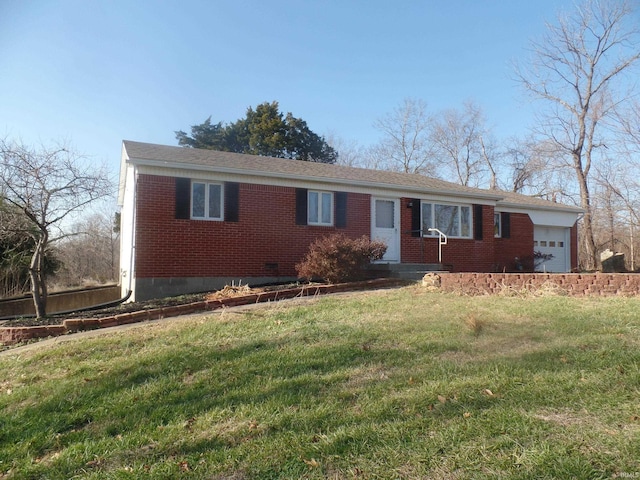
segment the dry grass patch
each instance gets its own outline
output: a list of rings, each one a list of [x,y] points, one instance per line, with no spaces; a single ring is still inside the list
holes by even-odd
[[[563,296],[569,295],[568,294],[567,290],[554,282],[548,280],[540,285],[526,284],[519,286],[508,285],[503,282],[499,285],[499,290],[494,294],[505,297],[519,297],[523,298],[540,297]]]
[[[465,318],[465,323],[468,328],[475,337],[477,337],[482,333],[488,323],[484,319],[478,318],[476,314],[471,313]]]
[[[321,298],[305,304],[293,303],[198,316],[57,345],[0,358],[0,474],[13,480],[80,478],[94,479],[153,478],[236,479],[413,478],[470,479],[517,478],[611,478],[619,473],[640,471],[640,416],[637,399],[640,384],[637,319],[640,315],[640,299],[588,300],[559,296],[537,297],[473,297],[426,292],[412,287],[390,291]]]

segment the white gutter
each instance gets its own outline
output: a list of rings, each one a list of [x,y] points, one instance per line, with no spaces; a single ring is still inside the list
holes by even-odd
[[[500,201],[500,206],[499,204],[500,211],[507,211],[507,209],[513,209],[518,211],[522,211],[522,209],[532,210],[551,211],[558,211],[576,214],[583,214],[584,210],[578,207],[569,206],[561,204],[551,205],[540,205],[533,203],[517,203]]]
[[[143,159],[129,158],[129,162],[142,166],[159,167],[175,170],[189,170],[245,176],[249,175],[260,176],[266,178],[271,178],[319,183],[325,182],[343,185],[347,185],[371,188],[383,188],[391,190],[400,190],[408,192],[437,194],[494,201],[500,201],[503,197],[499,195],[481,192],[477,193],[454,190],[445,190],[436,188],[374,182],[341,178],[298,175],[287,173],[271,172],[204,165],[167,162]]]

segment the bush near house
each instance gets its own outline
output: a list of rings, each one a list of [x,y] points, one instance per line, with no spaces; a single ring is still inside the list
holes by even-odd
[[[296,270],[300,277],[308,280],[319,279],[332,283],[361,280],[366,277],[365,269],[367,264],[383,257],[388,246],[380,241],[372,241],[365,236],[355,239],[350,238],[343,234],[334,234],[317,240],[311,246],[303,261],[296,265]]]

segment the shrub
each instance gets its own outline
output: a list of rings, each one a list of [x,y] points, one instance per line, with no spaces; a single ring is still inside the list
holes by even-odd
[[[335,234],[316,240],[310,247],[306,256],[296,267],[299,277],[309,280],[320,279],[332,283],[359,280],[366,278],[365,270],[366,265],[372,261],[381,259],[386,251],[387,245],[380,241],[372,241],[365,236],[355,239],[350,238],[343,234]]]

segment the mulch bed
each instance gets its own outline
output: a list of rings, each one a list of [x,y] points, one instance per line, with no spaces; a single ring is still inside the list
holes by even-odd
[[[189,304],[209,300],[218,300],[256,294],[273,291],[286,290],[298,287],[298,284],[285,284],[251,288],[247,285],[241,286],[227,286],[221,290],[212,292],[183,295],[179,296],[155,299],[145,301],[124,303],[116,306],[94,310],[88,310],[62,314],[53,314],[41,319],[25,317],[0,321],[0,327],[44,326],[51,325],[62,325],[63,321],[67,319],[90,318],[98,319],[123,314]]]

